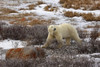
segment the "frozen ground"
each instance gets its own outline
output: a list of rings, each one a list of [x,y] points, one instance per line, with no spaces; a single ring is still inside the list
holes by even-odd
[[[89,22],[85,21],[82,17],[76,17],[70,18],[66,17],[63,15],[64,11],[70,11],[82,13],[90,13],[88,12],[93,13],[95,13],[96,16],[100,15],[100,10],[91,11],[81,10],[82,9],[78,10],[80,9],[76,10],[71,8],[72,9],[67,9],[62,7],[59,3],[59,0],[43,0],[45,3],[46,4],[38,5],[34,8],[36,9],[30,10],[19,10],[21,8],[28,8],[27,5],[37,2],[37,0],[30,0],[26,1],[28,0],[19,1],[15,0],[17,1],[6,0],[2,0],[1,2],[0,0],[0,7],[5,7],[16,10],[17,11],[19,12],[18,13],[10,14],[9,15],[11,16],[23,13],[33,13],[37,14],[38,17],[44,19],[48,19],[46,20],[50,19],[55,18],[55,21],[54,19],[52,24],[57,24],[66,23],[70,23],[74,25],[74,26],[83,30],[83,29],[89,31],[93,30],[89,28],[85,28],[89,25],[95,25],[93,24],[98,23],[100,26],[100,21],[96,22],[97,21],[90,21],[92,22],[88,21]],[[13,40],[8,39],[6,40],[1,40],[0,43],[0,49],[2,53],[2,49],[7,49],[20,47],[24,47],[26,43],[27,42],[25,42],[18,40],[19,41]],[[100,57],[100,53],[96,53],[92,54],[88,54],[74,55],[77,57],[84,57],[93,58],[91,59],[95,60],[95,67],[99,67],[97,66],[100,65]],[[45,11],[44,8],[45,6],[49,5],[50,5],[58,7],[58,10],[56,11],[48,12],[50,11]],[[52,55],[50,55],[47,57],[55,55],[56,51],[54,53],[53,50],[46,50]],[[12,6],[8,5],[11,4],[16,4],[18,5]],[[3,59],[4,59],[4,53],[0,58]],[[98,40],[100,41],[99,37]],[[99,57],[97,57],[95,56],[99,56]],[[24,3],[25,2],[27,3]]]

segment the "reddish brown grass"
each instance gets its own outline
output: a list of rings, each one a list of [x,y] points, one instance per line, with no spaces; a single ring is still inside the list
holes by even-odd
[[[29,10],[33,10],[36,5],[34,4],[30,4],[29,6],[28,4]]]
[[[63,14],[68,17],[80,16],[80,14],[76,12],[68,11],[67,11]]]
[[[100,21],[100,16],[97,16],[96,18],[95,14],[91,13],[80,13],[69,11],[67,11],[63,14],[68,17],[72,17],[79,16],[77,17],[81,16],[87,21]]]
[[[78,9],[83,8],[85,10],[99,10],[100,9],[99,5],[100,7],[100,0],[72,0],[74,1],[70,0],[60,0],[59,2],[61,3],[63,7],[67,8],[71,8]],[[97,3],[97,1],[98,1],[98,2]]]
[[[31,17],[27,19],[25,17],[21,18],[20,18],[15,21],[15,20],[8,23],[18,25],[25,25],[23,26],[30,25],[31,26],[41,24],[50,24],[52,20],[53,19],[48,20],[44,20],[43,18],[43,20],[38,18],[37,19],[31,18]],[[29,22],[27,22],[28,19]]]
[[[33,10],[37,5],[44,4],[44,2],[42,1],[38,1],[37,3],[28,5],[29,9],[29,10]]]
[[[47,11],[57,11],[58,9],[58,7],[54,7],[50,5],[48,5],[44,7],[44,10]]]
[[[7,8],[1,8],[0,11],[1,11],[5,14],[14,13],[19,13],[17,11]]]

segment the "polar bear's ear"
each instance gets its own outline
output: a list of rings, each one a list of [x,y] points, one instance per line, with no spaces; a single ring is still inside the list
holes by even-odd
[[[54,26],[52,25],[48,25],[47,28]]]

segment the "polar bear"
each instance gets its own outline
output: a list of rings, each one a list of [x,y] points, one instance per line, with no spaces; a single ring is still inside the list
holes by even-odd
[[[79,43],[80,44],[81,44],[81,40],[77,32],[77,31],[71,24],[67,23],[62,23],[64,24],[56,25],[50,25],[48,28],[48,36],[46,42],[42,47],[45,48],[49,46],[54,38],[56,39],[59,45],[58,44],[58,48],[62,47],[63,43],[63,41],[61,40],[66,39],[66,44],[69,45],[70,45],[70,40],[73,39]]]

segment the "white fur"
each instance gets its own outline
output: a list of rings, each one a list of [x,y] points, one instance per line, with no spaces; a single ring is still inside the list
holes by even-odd
[[[76,29],[70,24],[66,23],[58,25],[50,25],[48,28],[48,32],[49,32],[47,40],[44,46],[45,47],[46,47],[50,44],[49,40],[50,41],[54,38],[56,38],[59,44],[59,47],[61,47],[62,43],[63,45],[62,40],[63,38],[66,39],[67,44],[69,45],[70,43],[70,39],[74,39],[76,41],[80,44],[81,44],[81,39],[80,39]]]

